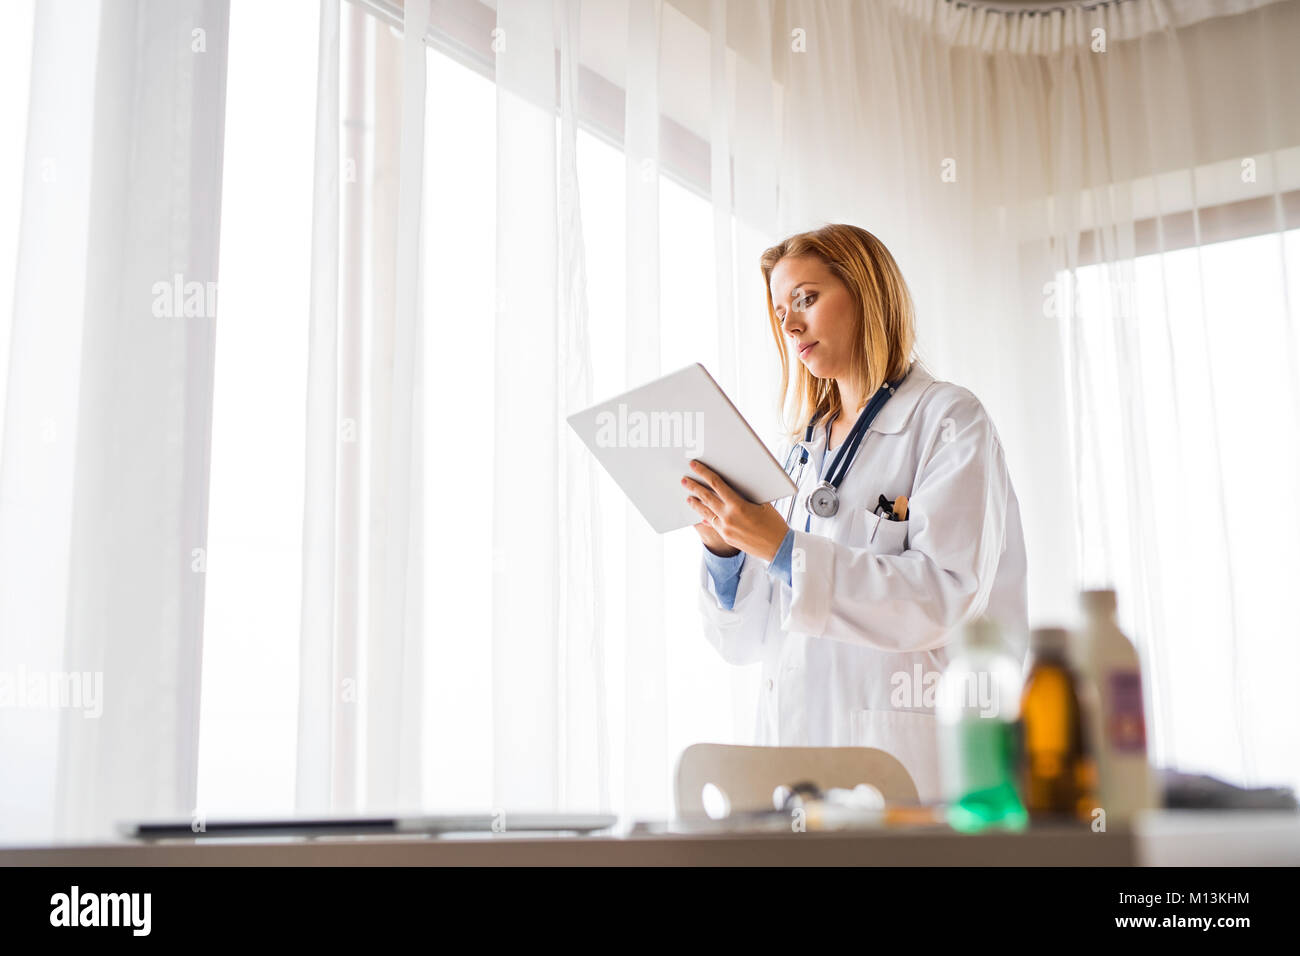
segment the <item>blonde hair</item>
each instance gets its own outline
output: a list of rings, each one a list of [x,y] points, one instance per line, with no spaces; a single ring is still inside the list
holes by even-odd
[[[779,351],[782,373],[780,393],[784,410],[793,402],[794,424],[789,423],[792,435],[811,421],[827,420],[841,411],[841,396],[834,380],[817,378],[800,362],[795,370],[794,393],[790,394],[790,361],[772,298],[770,282],[773,269],[783,258],[810,255],[818,257],[848,289],[857,305],[856,340],[859,346],[853,350],[849,375],[862,386],[861,394],[868,400],[885,382],[901,378],[910,366],[915,340],[915,317],[912,297],[895,259],[881,241],[863,228],[845,224],[829,224],[819,229],[790,236],[762,253],[761,259],[771,330]]]

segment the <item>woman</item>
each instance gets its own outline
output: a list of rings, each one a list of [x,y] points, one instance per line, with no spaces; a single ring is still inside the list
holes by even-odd
[[[911,774],[922,801],[941,800],[934,707],[934,686],[963,623],[983,613],[996,620],[1021,655],[1027,628],[1026,560],[1018,505],[997,431],[979,401],[967,389],[937,380],[913,359],[914,315],[910,294],[893,256],[874,235],[856,226],[830,225],[786,239],[762,254],[770,322],[782,362],[781,395],[788,395],[793,354],[796,421],[786,465],[800,487],[796,497],[772,504],[750,504],[700,462],[691,462],[696,478],[682,479],[706,550],[700,579],[707,636],[728,663],[763,663],[756,742],[767,745],[875,746],[896,756]]]

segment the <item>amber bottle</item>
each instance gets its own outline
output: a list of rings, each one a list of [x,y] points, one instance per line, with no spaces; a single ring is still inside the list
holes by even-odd
[[[1068,631],[1058,628],[1041,628],[1032,631],[1030,669],[1024,684],[1021,705],[1022,735],[1022,784],[1026,807],[1033,822],[1064,822],[1087,819],[1095,800],[1095,771],[1085,730],[1086,720],[1081,701],[1087,696],[1079,675],[1071,665],[1068,654]]]

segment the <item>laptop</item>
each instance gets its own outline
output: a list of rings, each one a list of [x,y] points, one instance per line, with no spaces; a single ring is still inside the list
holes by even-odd
[[[615,827],[617,815],[595,813],[522,812],[518,813],[482,813],[296,817],[251,819],[130,821],[118,824],[118,832],[125,838],[147,840],[213,838],[250,838],[280,836],[434,835],[458,833],[505,833],[538,832],[592,833]]]

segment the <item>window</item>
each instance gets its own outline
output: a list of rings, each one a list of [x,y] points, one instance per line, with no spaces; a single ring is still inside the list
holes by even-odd
[[[489,80],[435,51],[430,53],[426,108],[425,229],[424,233],[426,458],[426,542],[459,541],[454,551],[432,545],[426,551],[426,595],[437,608],[426,627],[427,739],[432,754],[426,766],[427,791],[436,795],[449,774],[463,785],[446,799],[460,805],[490,805],[492,794],[492,688],[491,623],[481,609],[490,607],[491,551],[489,515],[445,506],[464,494],[463,469],[447,470],[445,447],[458,435],[470,436],[469,467],[481,475],[491,475],[491,443],[481,427],[466,424],[471,399],[474,421],[491,421],[492,408],[477,404],[490,395],[491,362],[474,364],[447,359],[441,330],[449,323],[481,333],[494,327],[495,198],[496,194],[495,88]],[[632,386],[625,376],[625,158],[620,150],[585,130],[579,130],[577,158],[581,191],[594,397],[606,397]],[[661,175],[660,191],[662,366],[665,371],[699,360],[716,365],[717,334],[700,335],[699,328],[713,329],[712,209],[708,200]],[[672,709],[668,746],[673,754],[699,739],[731,739],[734,719],[729,696],[716,691],[729,685],[731,670],[701,638],[695,603],[698,544],[692,534],[669,537],[665,547],[669,697],[682,703]],[[616,791],[620,777],[617,762],[626,709],[622,635],[626,598],[622,573],[626,498],[603,471],[596,468],[605,573],[604,623],[607,699]],[[454,131],[456,149],[440,148],[448,139],[441,131]],[[438,602],[438,595],[455,593],[457,602]]]
[[[1166,699],[1153,702],[1168,723],[1160,729],[1162,763],[1237,780],[1299,785],[1292,760],[1300,745],[1288,683],[1300,666],[1292,593],[1300,574],[1300,471],[1296,435],[1284,423],[1296,421],[1299,357],[1294,329],[1300,326],[1300,229],[1139,256],[1128,266],[1088,265],[1077,270],[1078,351],[1086,397],[1072,412],[1086,451],[1079,464],[1084,582],[1091,586],[1118,586],[1124,629],[1142,645],[1155,638],[1164,670],[1160,676]],[[1264,764],[1250,766],[1235,727],[1255,728],[1250,747]],[[1152,583],[1149,608],[1137,607],[1139,573]],[[1148,488],[1150,505],[1145,511],[1135,506],[1134,488]]]
[[[447,793],[448,806],[491,806],[492,785],[492,647],[489,609],[492,578],[491,518],[480,509],[447,507],[467,495],[466,475],[490,482],[492,473],[493,355],[495,321],[496,93],[493,82],[432,49],[427,55],[424,184],[423,273],[425,508],[426,729],[425,790],[430,794]],[[475,356],[471,361],[447,352],[448,340],[469,333],[475,341]],[[444,786],[449,774],[460,782],[454,794]],[[459,595],[456,601],[438,600],[448,594]]]
[[[289,811],[294,807],[304,494],[304,446],[318,21],[293,4],[259,5],[237,0],[231,22],[211,495],[209,521],[199,804],[203,813]],[[432,47],[428,52],[422,240],[422,399],[424,403],[425,787],[433,806],[490,806],[493,785],[491,595],[490,513],[447,505],[464,499],[466,472],[491,477],[492,355],[496,307],[496,88],[482,73]],[[578,142],[595,397],[630,388],[625,369],[625,157],[617,147],[583,129]],[[740,685],[737,677],[701,637],[695,604],[698,543],[686,532],[665,542],[670,752],[699,739],[729,740],[752,720],[752,696],[739,719],[733,697],[717,689]],[[706,199],[665,175],[660,180],[662,368],[669,370],[696,360],[716,363],[712,207]],[[625,498],[597,467],[605,564],[606,685],[616,802],[626,704],[623,654]],[[364,183],[394,157],[372,155],[378,137],[363,134],[361,146],[345,131],[344,160]],[[483,361],[468,362],[447,354],[447,332],[472,327]],[[373,245],[381,228],[380,200],[367,192],[371,210],[343,242]],[[387,67],[401,54],[386,23],[367,14],[364,30],[385,49]],[[359,303],[367,351],[376,302],[366,292]],[[345,4],[342,55],[346,61],[355,8]],[[362,253],[362,286],[380,265]],[[363,466],[361,498],[372,496]],[[453,793],[445,787],[449,777],[462,782]],[[366,76],[368,97],[380,80]]]

